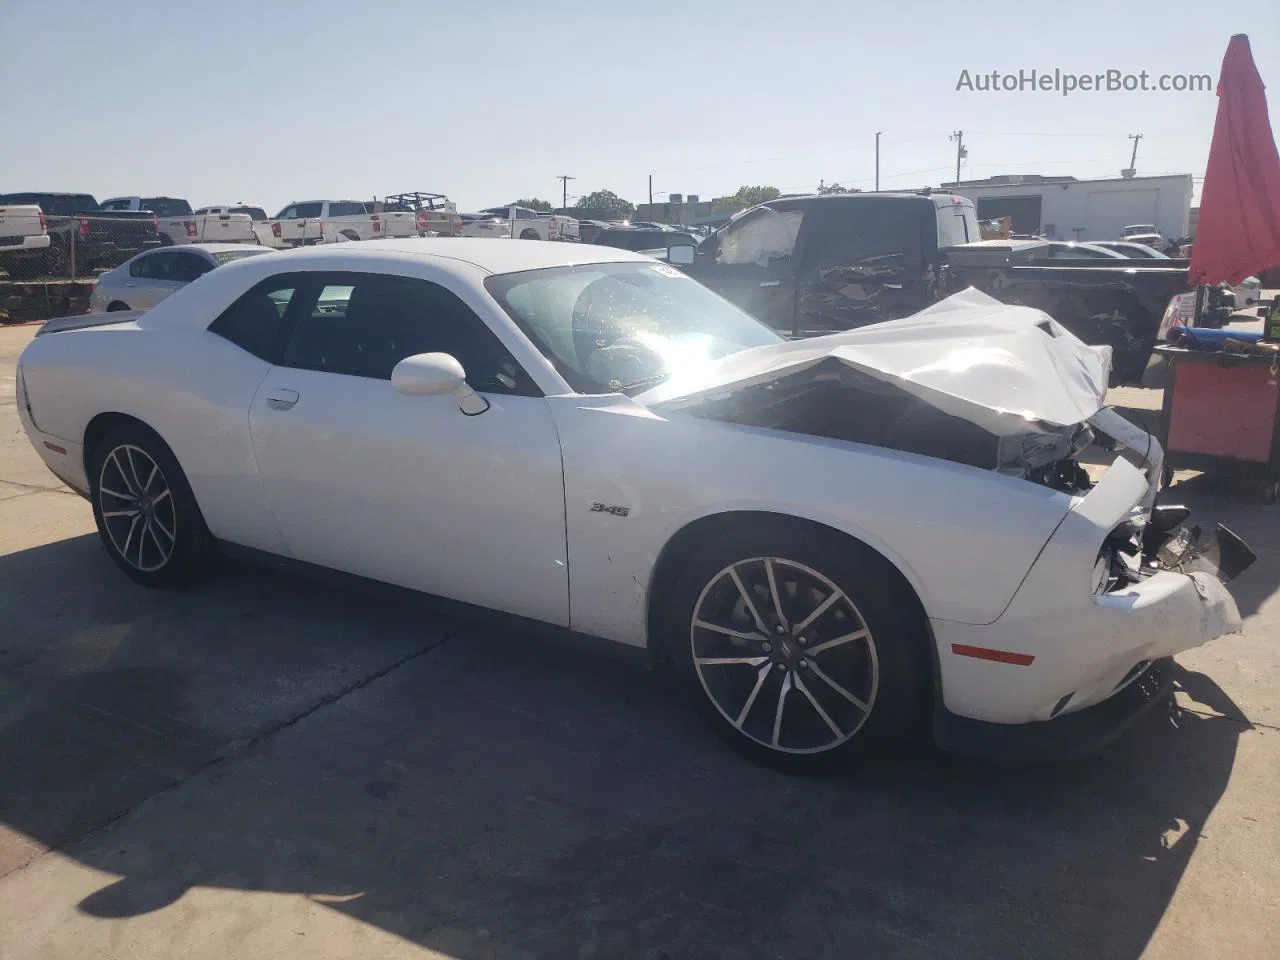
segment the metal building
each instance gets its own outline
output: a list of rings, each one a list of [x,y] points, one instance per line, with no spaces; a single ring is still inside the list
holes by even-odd
[[[1120,238],[1125,225],[1154,224],[1159,233],[1170,239],[1188,235],[1193,184],[1191,174],[1179,175],[1083,180],[1068,176],[1004,175],[978,180],[941,184],[940,191],[959,194],[975,201],[980,220],[1011,216],[1015,233],[1039,234],[1058,240],[1107,240]]]

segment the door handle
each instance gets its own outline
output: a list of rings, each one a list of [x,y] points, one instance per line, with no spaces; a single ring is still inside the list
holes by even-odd
[[[287,389],[273,389],[267,396],[266,401],[269,408],[280,410],[286,410],[290,409],[297,403],[300,398],[300,394],[296,391]]]
[[[776,287],[781,285],[782,280],[770,280],[768,281],[762,281],[759,285],[760,288]]]

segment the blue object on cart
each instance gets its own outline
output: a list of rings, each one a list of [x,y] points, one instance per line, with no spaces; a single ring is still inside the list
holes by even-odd
[[[1236,332],[1228,329],[1196,328],[1181,327],[1173,343],[1184,348],[1209,351],[1221,351],[1225,349],[1227,340],[1232,340],[1250,345],[1256,344],[1262,337],[1261,332]]]

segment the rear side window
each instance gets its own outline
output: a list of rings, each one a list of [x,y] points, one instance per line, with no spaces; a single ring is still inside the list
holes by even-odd
[[[363,215],[366,211],[363,203],[351,202],[331,202],[329,205],[329,216],[334,217]],[[304,215],[305,216],[319,216],[319,210],[316,214]]]
[[[127,198],[107,201],[102,204],[100,209],[108,211],[130,211],[132,208],[132,200]]]
[[[259,284],[245,294],[217,318],[208,328],[211,332],[229,341],[242,349],[267,362],[274,362],[284,324],[284,316],[297,290],[297,279],[292,277],[276,277]]]
[[[191,282],[213,269],[213,265],[200,255],[188,253],[172,252],[173,263],[170,279],[181,282]]]

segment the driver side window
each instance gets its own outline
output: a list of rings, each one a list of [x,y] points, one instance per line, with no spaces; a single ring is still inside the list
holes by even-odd
[[[459,297],[438,284],[412,278],[370,274],[344,274],[322,285],[312,309],[299,318],[281,365],[367,378],[390,379],[394,366],[408,356],[439,351],[454,356],[463,366],[468,382],[476,391],[524,396],[541,396],[536,386],[484,322]]]
[[[783,211],[764,207],[732,224],[721,234],[717,263],[724,265],[739,264],[756,264],[766,267],[770,260],[792,257],[803,218],[803,212],[794,210]]]

